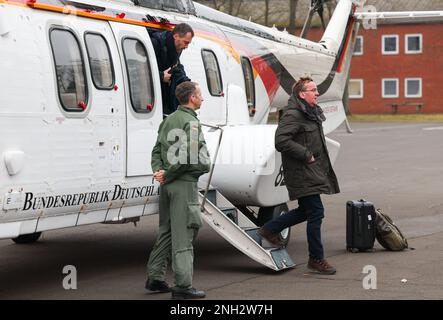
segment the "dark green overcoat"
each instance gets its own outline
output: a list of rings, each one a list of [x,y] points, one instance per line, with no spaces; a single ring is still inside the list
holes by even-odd
[[[317,113],[308,111],[309,106],[301,100],[292,95],[287,105],[284,109],[277,128],[275,136],[275,146],[282,156],[284,178],[289,194],[290,200],[294,200],[306,196],[317,194],[334,194],[340,192],[338,182],[330,161],[322,126],[322,122],[325,118],[320,107],[315,106]],[[313,154],[316,162],[308,163],[308,162]]]

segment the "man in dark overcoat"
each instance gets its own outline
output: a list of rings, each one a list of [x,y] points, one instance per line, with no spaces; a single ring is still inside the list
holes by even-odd
[[[274,245],[281,246],[282,244],[278,234],[286,228],[302,222],[307,221],[307,235],[309,256],[308,267],[311,271],[322,274],[334,274],[337,270],[324,259],[324,251],[321,238],[321,226],[324,215],[324,209],[320,194],[334,194],[340,192],[338,182],[330,161],[322,126],[322,122],[326,119],[321,108],[317,104],[318,92],[316,83],[309,77],[301,77],[293,87],[293,92],[281,116],[275,135],[275,146],[277,151],[281,152],[284,178],[290,200],[298,200],[298,207],[266,223],[259,231],[260,235]]]

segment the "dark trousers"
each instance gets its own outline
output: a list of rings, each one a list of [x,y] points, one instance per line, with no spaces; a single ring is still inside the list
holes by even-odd
[[[311,258],[318,259],[324,259],[324,253],[321,238],[321,228],[322,220],[324,217],[324,208],[319,194],[299,198],[298,201],[299,207],[288,212],[266,223],[264,227],[273,233],[278,233],[287,228],[305,221],[307,221],[307,235],[309,255]]]

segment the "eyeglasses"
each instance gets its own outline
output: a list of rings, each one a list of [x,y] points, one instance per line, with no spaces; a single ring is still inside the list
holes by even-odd
[[[314,92],[318,92],[318,90],[316,87],[315,89],[305,90],[302,91],[304,92],[308,92],[306,91]]]

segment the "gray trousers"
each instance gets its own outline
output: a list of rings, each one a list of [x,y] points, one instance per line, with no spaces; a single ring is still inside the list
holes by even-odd
[[[168,263],[172,260],[172,267],[175,285],[182,288],[188,288],[192,287],[193,268],[193,243],[202,224],[200,214],[200,209],[198,201],[198,195],[197,182],[192,182],[176,180],[160,187],[159,218],[159,233],[155,244],[149,258],[147,266],[147,274],[150,280],[165,280]]]

